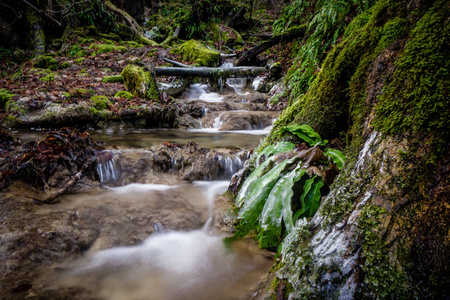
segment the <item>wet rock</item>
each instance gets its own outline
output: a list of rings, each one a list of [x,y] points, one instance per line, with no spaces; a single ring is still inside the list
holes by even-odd
[[[210,113],[201,120],[205,127],[218,127],[220,131],[247,130],[253,130],[262,129],[272,125],[273,120],[277,117],[278,113],[274,112],[252,111],[226,111],[228,112]]]

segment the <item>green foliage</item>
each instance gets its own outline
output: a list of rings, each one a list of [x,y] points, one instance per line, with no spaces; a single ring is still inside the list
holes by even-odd
[[[323,141],[319,134],[314,131],[309,125],[303,124],[302,125],[298,124],[293,124],[288,126],[282,127],[282,131],[287,131],[291,133],[296,135],[311,146],[320,145],[324,145],[328,143],[327,139]]]
[[[324,184],[324,181],[317,175],[312,178],[307,180],[303,186],[303,192],[300,198],[301,204],[301,209],[294,214],[293,219],[294,221],[301,217],[311,218],[315,214],[319,207],[320,202],[321,194],[320,190]]]
[[[281,152],[285,152],[293,150],[295,146],[294,144],[286,141],[282,141],[274,145],[273,144],[266,147],[258,153],[258,155],[255,161],[259,161],[263,156],[266,157],[272,156],[274,154]]]
[[[342,170],[345,162],[347,159],[347,157],[339,150],[330,148],[326,148],[324,151],[324,155],[327,156],[332,159],[332,160],[337,166],[339,170]]]
[[[347,25],[346,18],[352,10],[353,5],[358,4],[359,11],[363,11],[368,9],[373,5],[372,1],[339,0],[325,1],[326,0],[313,1],[295,0],[289,6],[288,4],[279,20],[274,24],[275,32],[282,32],[294,25],[303,24],[308,24],[308,30],[303,43],[300,48],[293,66],[288,73],[285,81],[289,96],[290,101],[296,99],[308,89],[315,78],[325,53],[330,47],[336,43],[338,38],[343,34],[344,30]]]
[[[80,1],[76,2],[67,0],[57,0],[54,7],[55,11],[62,12],[62,18],[69,20],[71,24],[97,26],[110,31],[117,31],[115,19],[114,15],[111,11],[107,9],[105,5],[105,1],[101,0],[92,0]]]
[[[307,175],[307,166],[303,166],[300,160],[300,156],[296,156],[277,163],[278,157],[273,154],[284,152],[292,152],[294,144],[287,142],[281,142],[275,145],[269,145],[260,151],[256,157],[256,161],[266,158],[248,177],[244,182],[236,198],[236,206],[240,208],[238,217],[240,221],[236,229],[235,237],[242,237],[248,234],[253,230],[257,230],[260,247],[265,248],[274,247],[280,244],[285,230],[288,235],[293,230],[295,221],[299,218],[308,218],[313,217],[319,207],[322,194],[321,190],[325,183],[321,177],[316,175]],[[285,129],[296,133],[312,146],[326,144],[309,126],[291,126]],[[332,149],[325,149],[331,157],[343,163],[346,158],[340,151]],[[298,200],[294,199],[294,188],[299,189],[303,192]],[[293,212],[294,207],[299,210]]]

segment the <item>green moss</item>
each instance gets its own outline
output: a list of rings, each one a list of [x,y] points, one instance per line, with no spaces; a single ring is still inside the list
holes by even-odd
[[[135,41],[123,41],[119,42],[119,45],[124,46],[128,48],[139,48],[144,47],[144,45],[139,43]]]
[[[65,61],[61,63],[61,69],[69,68],[71,65],[69,62]]]
[[[120,41],[120,37],[116,34],[111,32],[111,33],[106,34],[102,33],[100,33],[97,35],[104,39],[109,40],[116,41]]]
[[[73,61],[77,64],[81,64],[84,60],[84,59],[85,58],[81,57],[76,59]]]
[[[96,52],[93,53],[106,53],[116,51],[124,52],[128,49],[126,47],[113,45],[109,44],[91,44],[89,47],[89,49],[94,49]]]
[[[234,46],[235,45],[243,45],[243,39],[241,35],[234,29],[221,24],[221,25],[217,24],[213,24],[212,27],[213,37],[212,35],[212,40],[218,43],[220,43],[224,45]]]
[[[385,244],[384,240],[379,237],[382,235],[379,228],[381,216],[387,212],[384,209],[373,205],[367,205],[362,209],[361,214],[358,220],[357,226],[363,237],[362,250],[362,257],[364,260],[362,267],[364,274],[364,282],[361,294],[365,297],[383,299],[408,299],[407,283],[407,279],[405,275],[399,271],[397,267],[388,256],[388,249]]]
[[[124,83],[128,91],[129,91],[135,96],[144,98],[150,100],[159,101],[159,95],[157,89],[156,84],[152,77],[150,73],[145,71],[141,68],[137,66],[133,65],[129,65],[122,71],[121,75],[124,81]]]
[[[104,76],[106,77],[102,78],[102,81],[100,82],[113,83],[122,83],[124,82],[122,76],[118,75],[113,75],[111,76]]]
[[[90,101],[93,102],[95,108],[99,110],[103,110],[108,108],[108,107],[111,103],[109,99],[105,96],[99,95],[98,96],[94,96],[90,98]]]
[[[134,95],[127,91],[120,91],[116,93],[114,97],[125,98],[125,99],[129,99],[131,100],[134,96]]]
[[[190,40],[182,44],[178,47],[171,50],[171,53],[182,55],[184,61],[191,61],[195,63],[200,66],[217,66],[219,62],[220,56],[219,52],[210,49],[204,46],[198,42],[194,40]]]
[[[81,38],[78,40],[80,44],[87,44],[95,42],[96,41],[92,38]]]
[[[158,50],[159,52],[158,48],[154,48],[152,49],[148,52],[147,57],[152,57],[158,54]]]
[[[34,62],[33,67],[38,68],[43,68],[47,69],[56,70],[58,67],[58,61],[54,58],[50,56],[41,56]]]
[[[71,90],[69,91],[69,95],[70,97],[79,98],[86,98],[92,96],[94,93],[94,91],[89,89],[90,90],[86,89],[80,88],[78,89]]]
[[[55,79],[55,73],[51,72],[53,73],[50,73],[45,76],[40,78],[39,80],[42,81],[48,81],[46,82],[54,81]]]
[[[27,109],[23,105],[16,102],[11,99],[5,105],[5,109],[6,109],[8,113],[12,113],[20,115],[24,115],[27,113]]]
[[[374,123],[376,128],[390,134],[396,134],[427,135],[434,131],[434,138],[429,142],[435,145],[442,155],[445,148],[445,144],[449,137],[450,119],[450,100],[449,96],[450,76],[450,50],[448,46],[450,42],[450,25],[447,21],[448,11],[446,1],[438,1],[416,24],[410,35],[410,40],[407,44],[405,50],[400,56],[396,64],[396,69],[392,77],[392,81],[384,90],[376,106],[377,116]]]
[[[15,95],[8,90],[6,89],[0,89],[0,109],[6,108],[5,107],[6,103],[11,100],[11,98]]]
[[[114,45],[115,45],[115,42],[109,39],[103,38],[100,39],[100,40],[103,44]]]

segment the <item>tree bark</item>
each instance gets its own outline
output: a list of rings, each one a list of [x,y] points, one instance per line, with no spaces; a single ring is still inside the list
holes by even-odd
[[[249,50],[242,55],[237,62],[237,66],[247,66],[253,64],[255,59],[257,55],[274,46],[280,43],[284,42],[288,42],[296,38],[301,37],[305,35],[307,29],[307,25],[302,25],[297,27],[292,28],[285,33],[280,35],[274,36],[267,41]]]
[[[196,77],[224,78],[235,77],[240,77],[253,76],[267,71],[266,67],[238,67],[222,68],[200,67],[187,68],[183,67],[156,67],[155,72],[156,76],[176,76],[187,77],[191,76]]]

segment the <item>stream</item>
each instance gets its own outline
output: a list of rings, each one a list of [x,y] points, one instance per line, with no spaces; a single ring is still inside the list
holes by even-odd
[[[256,287],[272,264],[271,255],[259,249],[256,241],[249,239],[226,242],[231,233],[223,232],[214,224],[216,199],[227,190],[232,175],[242,167],[250,152],[270,130],[273,119],[261,121],[260,117],[244,129],[230,130],[226,129],[226,121],[235,122],[234,115],[250,113],[244,110],[228,111],[210,111],[205,110],[205,114],[200,121],[202,128],[182,130],[178,129],[123,129],[90,131],[93,137],[105,142],[104,156],[109,157],[96,167],[105,190],[64,195],[60,202],[51,208],[55,213],[73,211],[79,220],[88,219],[102,227],[96,231],[95,241],[81,257],[54,264],[51,271],[45,272],[33,286],[43,286],[47,293],[65,290],[100,299],[245,299],[252,288]],[[181,173],[186,167],[174,155],[167,166],[156,168],[159,148],[150,148],[165,143],[185,145],[192,141],[199,146],[212,149],[209,155],[216,164],[213,168],[214,174],[202,175],[201,180],[180,180]],[[208,93],[203,85],[193,84],[186,100],[211,104],[223,102],[224,97],[216,93]],[[13,131],[25,141],[41,137],[42,131]],[[238,95],[248,95],[241,88],[246,84],[235,79],[227,82]],[[40,207],[36,213],[42,215],[48,213],[48,208]]]

